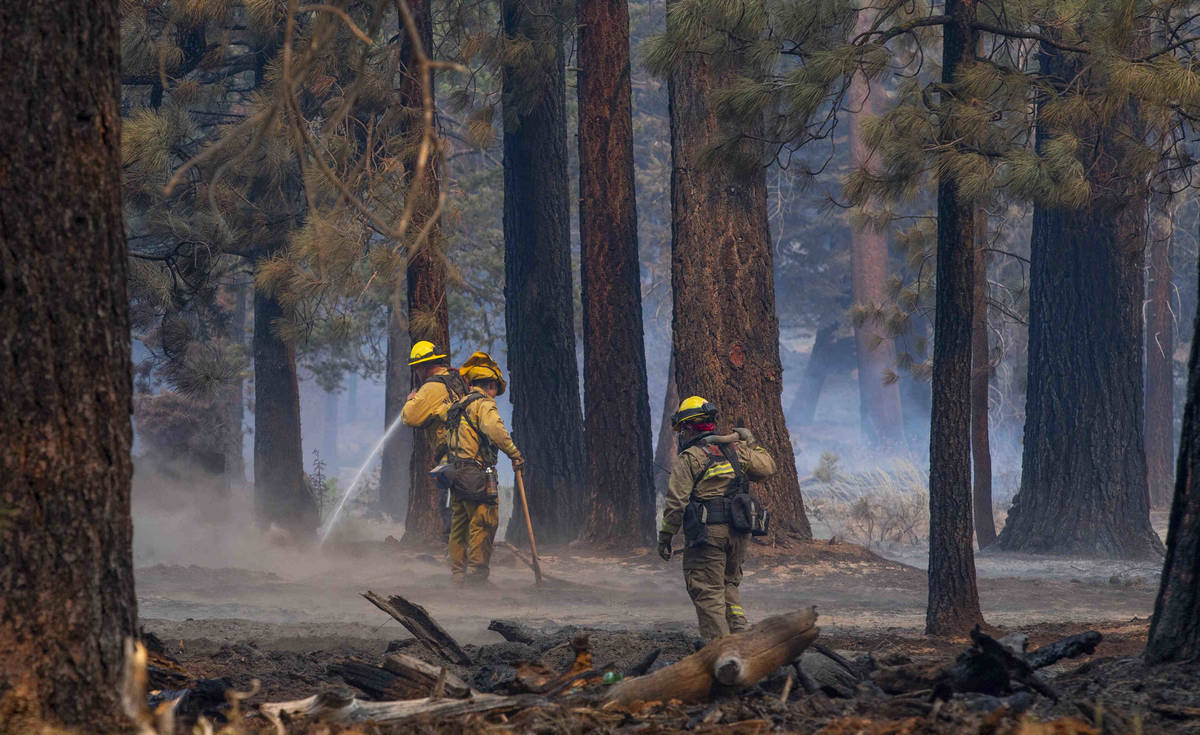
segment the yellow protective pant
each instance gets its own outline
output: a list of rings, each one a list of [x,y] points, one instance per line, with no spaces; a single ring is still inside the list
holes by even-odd
[[[492,554],[494,538],[498,525],[498,505],[494,503],[483,503],[452,500],[450,525],[449,546],[453,576],[456,581],[483,582],[488,578],[490,558]]]
[[[739,599],[739,586],[743,576],[742,569],[747,547],[748,534],[733,533],[727,524],[707,525],[707,542],[696,547],[684,549],[683,568],[686,587],[696,609],[701,637],[711,640],[746,628],[746,619]]]

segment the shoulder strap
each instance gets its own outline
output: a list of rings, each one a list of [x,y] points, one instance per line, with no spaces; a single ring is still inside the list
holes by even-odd
[[[747,485],[740,459],[738,456],[735,444],[723,444],[718,445],[723,456],[732,466],[734,473],[733,494],[746,491]]]
[[[717,445],[706,445],[702,449],[707,461],[703,468],[693,479],[693,485],[692,492],[694,493],[699,483],[713,466],[725,460],[725,457]]]
[[[482,393],[472,392],[458,400],[446,410],[446,427],[449,433],[446,441],[458,444],[455,440],[459,423],[465,419],[468,425],[483,442],[489,441],[486,436],[466,414],[467,407],[475,401],[485,397]]]
[[[464,379],[456,372],[434,375],[429,380],[442,384],[446,388],[452,399],[456,401],[465,396],[468,392]]]

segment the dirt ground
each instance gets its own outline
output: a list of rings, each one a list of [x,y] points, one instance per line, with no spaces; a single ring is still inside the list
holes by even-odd
[[[596,661],[627,667],[656,647],[667,664],[694,650],[694,615],[682,584],[679,558],[665,564],[648,548],[623,556],[595,556],[566,549],[552,550],[542,558],[549,583],[536,589],[530,570],[504,549],[496,550],[491,583],[481,590],[455,587],[439,554],[404,551],[390,543],[360,542],[318,552],[264,553],[245,569],[154,564],[137,570],[137,585],[142,626],[162,639],[166,651],[196,677],[228,677],[238,689],[258,679],[262,689],[252,702],[298,699],[344,683],[325,669],[349,656],[376,662],[390,647],[421,652],[406,631],[359,595],[368,590],[401,595],[422,605],[480,661],[510,663],[538,656],[486,629],[492,619],[505,618],[548,631],[571,625],[591,631]],[[1144,643],[1157,583],[1156,566],[983,554],[979,557],[980,596],[986,621],[995,631],[1027,633],[1031,648],[1090,628],[1105,635],[1094,656],[1058,664],[1047,673],[1072,700],[1055,705],[1042,701],[1032,712],[1045,717],[1079,715],[1075,700],[1108,701],[1134,714],[1143,732],[1200,732],[1200,720],[1186,715],[1200,706],[1200,676],[1189,668],[1146,671],[1135,658]],[[927,590],[921,550],[891,549],[888,554],[909,563],[884,558],[855,545],[820,541],[781,550],[757,547],[747,564],[742,599],[752,620],[813,605],[820,611],[821,642],[851,658],[862,655],[952,659],[967,643],[928,637],[921,634]],[[810,731],[819,726],[837,728],[862,715],[850,699],[816,710],[797,696],[797,712],[774,713],[772,726]],[[540,656],[546,664],[560,668],[570,662],[570,652],[561,646]],[[907,731],[965,731],[937,724],[953,707]],[[555,731],[544,722],[531,730]],[[726,711],[723,722],[743,716]],[[1158,677],[1159,685],[1138,684]]]

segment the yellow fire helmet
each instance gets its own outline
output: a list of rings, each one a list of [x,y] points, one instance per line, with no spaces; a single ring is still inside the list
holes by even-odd
[[[409,366],[412,366],[437,360],[447,358],[449,354],[438,354],[441,352],[435,344],[429,341],[422,340],[414,344],[410,352],[410,359]]]
[[[506,383],[498,365],[487,352],[477,351],[470,356],[459,370],[460,374],[468,384],[478,380],[494,379],[498,382],[498,395],[504,394],[506,387]]]
[[[681,401],[678,411],[672,417],[673,429],[678,430],[682,424],[704,418],[715,419],[717,412],[717,406],[701,396],[692,396]]]

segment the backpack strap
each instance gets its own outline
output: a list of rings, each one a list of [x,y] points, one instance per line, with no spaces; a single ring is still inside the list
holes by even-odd
[[[429,378],[430,381],[436,382],[441,384],[447,389],[452,401],[458,401],[470,392],[467,387],[465,381],[459,373],[455,372],[449,372],[436,375]]]
[[[736,445],[732,444],[721,444],[719,446],[722,454],[731,465],[734,472],[734,480],[731,487],[731,491],[726,493],[727,497],[744,492],[748,492],[748,482],[743,470],[740,459],[737,454]]]
[[[741,468],[737,466],[737,462],[730,463],[723,450],[725,445],[707,445],[702,448],[708,461],[699,474],[693,478],[693,494],[701,481],[710,477],[719,476],[728,476],[732,474],[735,478],[735,484]],[[719,466],[727,463],[731,464],[731,468],[727,469]]]
[[[478,437],[481,447],[491,447],[491,441],[471,419],[466,412],[467,407],[475,401],[484,398],[484,394],[473,391],[458,400],[446,411],[446,426],[448,431],[447,444],[457,448],[457,428],[464,419]]]

